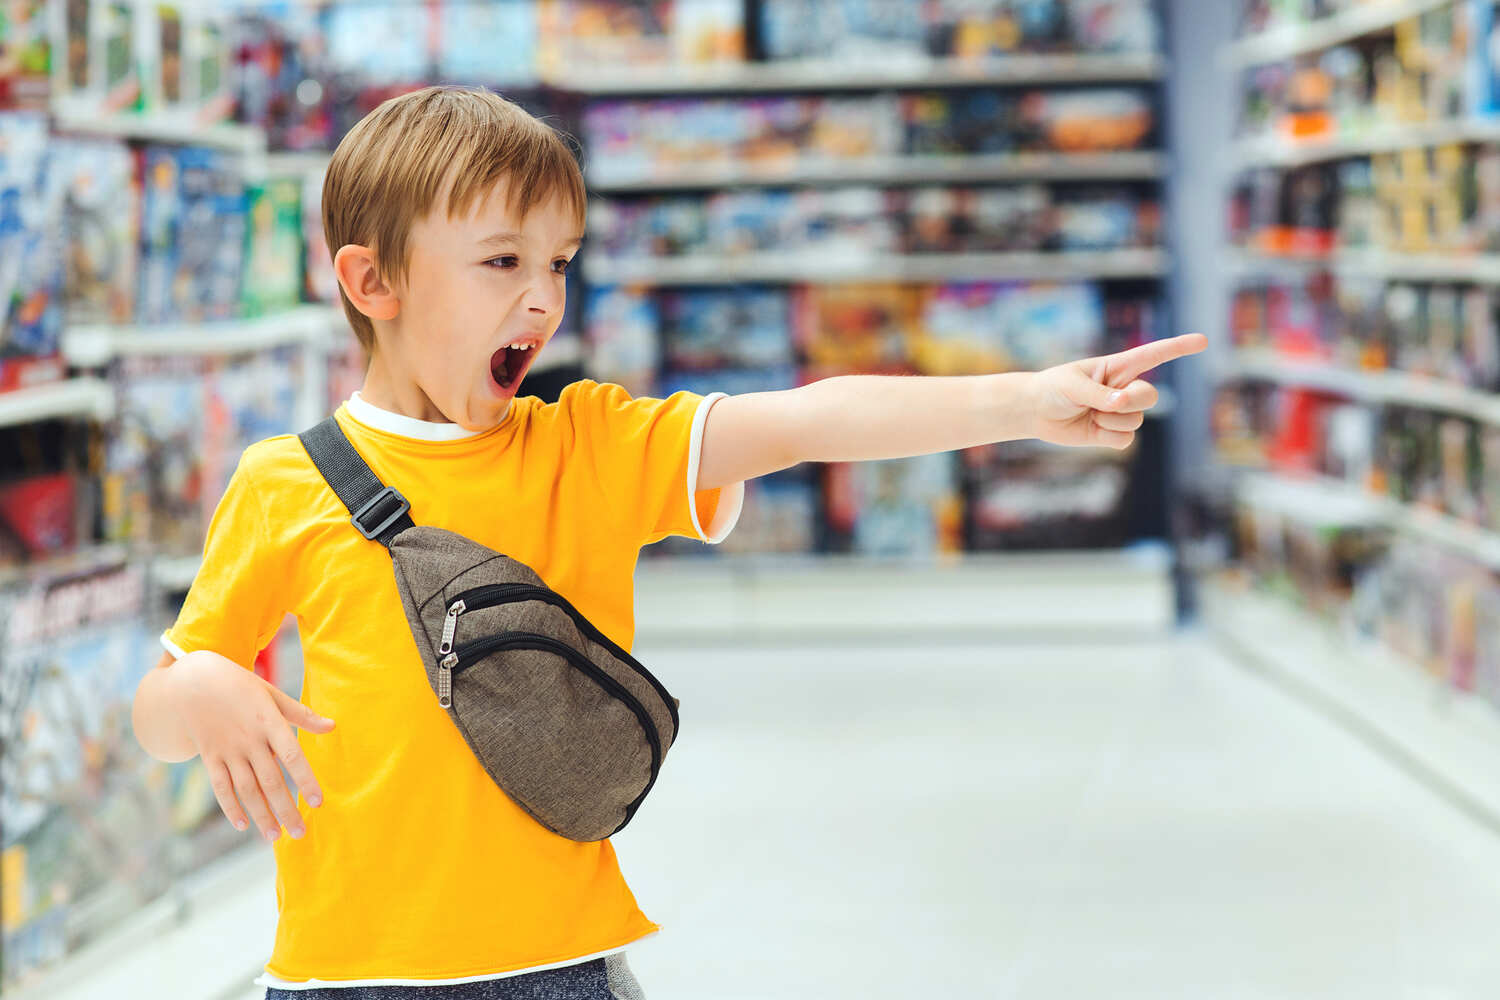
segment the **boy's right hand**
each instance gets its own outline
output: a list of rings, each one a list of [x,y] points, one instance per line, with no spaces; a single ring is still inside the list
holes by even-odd
[[[282,824],[294,839],[305,834],[302,818],[276,764],[279,759],[311,806],[321,805],[322,792],[290,726],[321,734],[333,730],[334,723],[226,657],[207,651],[196,651],[181,658],[170,667],[175,702],[210,777],[211,787],[224,814],[240,830],[247,829],[246,809],[268,842],[278,838]]]

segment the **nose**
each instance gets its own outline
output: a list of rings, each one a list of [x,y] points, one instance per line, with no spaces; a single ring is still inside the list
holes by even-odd
[[[562,313],[565,301],[565,284],[561,277],[549,269],[545,273],[532,282],[526,293],[525,303],[529,313],[541,316],[550,316]]]

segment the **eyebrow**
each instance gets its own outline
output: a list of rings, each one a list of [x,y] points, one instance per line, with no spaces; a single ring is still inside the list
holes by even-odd
[[[501,248],[518,246],[523,242],[520,234],[509,232],[503,232],[491,235],[479,241],[480,246],[486,248]],[[562,249],[581,247],[583,238],[580,234],[562,243]]]

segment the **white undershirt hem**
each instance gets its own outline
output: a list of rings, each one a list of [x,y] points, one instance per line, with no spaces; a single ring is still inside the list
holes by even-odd
[[[549,964],[494,974],[482,974],[468,977],[445,979],[405,979],[325,980],[313,979],[297,982],[282,981],[268,972],[256,978],[252,985],[292,991],[363,986],[422,986],[453,985],[501,979],[578,965],[625,951],[629,947],[658,933],[653,931],[625,945],[588,955]]]
[[[692,525],[700,540],[710,544],[718,544],[725,540],[737,523],[742,513],[746,485],[742,482],[723,487],[713,521],[704,530],[696,504],[697,483],[701,464],[701,454],[707,418],[714,404],[728,395],[717,392],[705,397],[697,408],[691,431],[686,485]]]

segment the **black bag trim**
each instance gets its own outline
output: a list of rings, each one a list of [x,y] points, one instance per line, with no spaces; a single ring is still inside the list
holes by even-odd
[[[527,584],[485,584],[462,591],[446,602],[446,607],[450,608],[460,600],[464,601],[469,612],[529,600],[537,600],[556,606],[569,615],[585,636],[600,645],[632,669],[653,687],[670,714],[674,733],[680,725],[677,705],[662,683],[643,665],[628,652],[606,636],[561,595],[554,591]],[[503,595],[503,599],[491,599]]]

